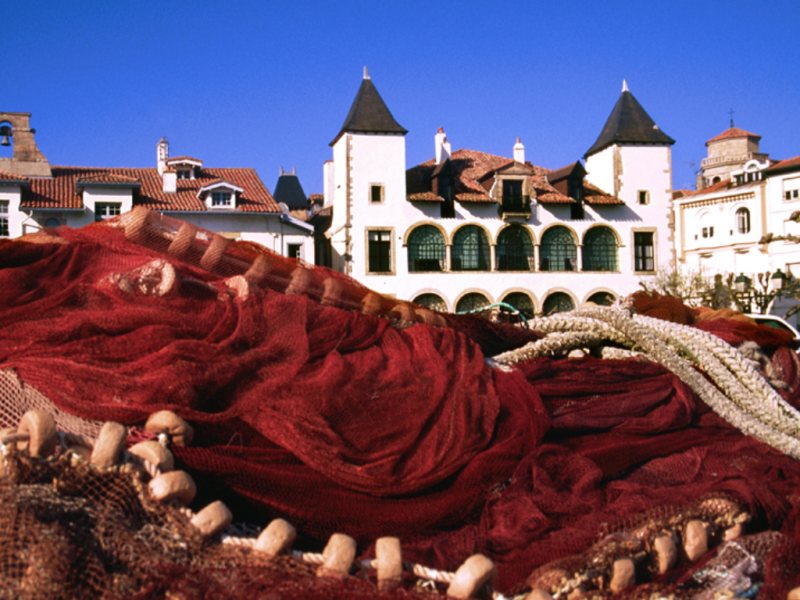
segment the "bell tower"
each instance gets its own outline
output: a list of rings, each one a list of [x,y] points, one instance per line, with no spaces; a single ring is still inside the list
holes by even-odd
[[[39,149],[34,138],[35,130],[30,127],[30,113],[10,112],[0,112],[0,143],[4,146],[11,146],[13,150],[11,158],[0,158],[0,170],[16,175],[28,177],[51,177],[52,175],[49,162]]]

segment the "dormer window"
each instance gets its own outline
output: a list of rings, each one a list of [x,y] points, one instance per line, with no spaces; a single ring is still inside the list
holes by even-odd
[[[238,198],[245,190],[229,182],[220,179],[213,183],[200,189],[197,194],[198,198],[203,200],[207,208],[211,210],[234,209],[236,208]]]
[[[177,179],[185,180],[194,179],[193,174],[193,169],[177,169]]]
[[[530,197],[524,195],[523,184],[523,179],[503,179],[502,185],[501,211],[505,214],[513,214],[526,215],[530,213]]]
[[[212,207],[232,207],[232,195],[230,192],[216,191],[211,193],[211,203]]]

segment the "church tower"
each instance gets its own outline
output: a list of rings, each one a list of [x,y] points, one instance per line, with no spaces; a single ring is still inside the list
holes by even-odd
[[[325,164],[326,197],[324,205],[333,207],[330,238],[332,253],[332,266],[364,282],[369,282],[369,275],[389,275],[396,272],[395,259],[399,242],[399,233],[391,225],[406,202],[405,157],[405,129],[394,118],[372,81],[365,66],[362,82],[341,129],[332,141],[333,159]]]
[[[622,91],[598,138],[584,155],[588,181],[622,200],[637,216],[637,220],[655,225],[634,230],[633,239],[622,242],[633,248],[632,257],[635,272],[650,272],[669,264],[672,254],[671,245],[673,228],[671,207],[672,185],[671,147],[676,141],[662,131],[629,90],[627,82],[623,81]]]

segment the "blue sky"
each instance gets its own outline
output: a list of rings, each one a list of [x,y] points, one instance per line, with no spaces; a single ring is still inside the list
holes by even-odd
[[[330,157],[329,142],[338,131],[360,83],[362,66],[367,64],[375,84],[397,119],[406,129],[408,167],[432,157],[434,131],[443,125],[454,148],[466,147],[510,156],[516,135],[525,143],[527,160],[554,169],[580,158],[598,135],[619,94],[622,78],[661,128],[678,141],[673,148],[674,188],[693,186],[693,172],[705,154],[704,141],[726,129],[732,107],[736,126],[762,135],[761,149],[776,159],[800,155],[800,1],[753,1],[700,2],[666,1],[634,2],[372,1],[278,2],[32,1],[3,3],[2,88],[0,110],[31,112],[39,146],[53,164],[96,166],[154,166],[157,139],[168,136],[172,155],[188,154],[202,158],[208,166],[253,166],[272,190],[281,165],[296,168],[307,193],[322,192],[322,162]]]

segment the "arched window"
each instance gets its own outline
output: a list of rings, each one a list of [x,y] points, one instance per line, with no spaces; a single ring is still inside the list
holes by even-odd
[[[443,271],[445,264],[445,246],[444,237],[438,229],[431,225],[423,225],[414,229],[410,234],[408,240],[408,267],[410,272],[420,272]]]
[[[476,226],[465,226],[458,230],[454,236],[452,250],[452,271],[488,271],[490,267],[489,255],[490,257],[489,245],[483,230]]]
[[[466,313],[478,310],[489,305],[490,303],[489,299],[481,293],[473,292],[465,295],[459,300],[456,306],[456,313]]]
[[[744,207],[740,207],[742,208],[737,209],[736,214],[737,231],[741,234],[745,234],[750,232],[750,210]]]
[[[533,246],[531,237],[526,228],[520,225],[512,225],[502,230],[498,236],[496,250],[496,268],[500,271],[528,271],[532,270],[533,252]]]
[[[551,228],[544,232],[541,242],[540,251],[540,271],[572,271],[576,270],[577,264],[577,250],[574,238],[569,230],[564,227],[559,226]]]
[[[610,228],[602,226],[590,228],[585,234],[582,251],[582,267],[584,271],[617,271],[617,242],[616,237]]]
[[[534,314],[534,305],[530,296],[523,292],[511,292],[503,298],[502,302],[509,304],[515,308],[527,318],[532,318]]]
[[[413,302],[420,305],[439,312],[447,312],[447,307],[443,298],[436,294],[432,293],[423,293],[414,298]]]
[[[609,292],[602,291],[592,294],[586,301],[601,306],[611,306],[616,299],[614,295]]]
[[[571,297],[567,294],[563,292],[554,292],[546,298],[543,304],[543,314],[546,316],[561,312],[569,311],[574,309],[575,305]]]

